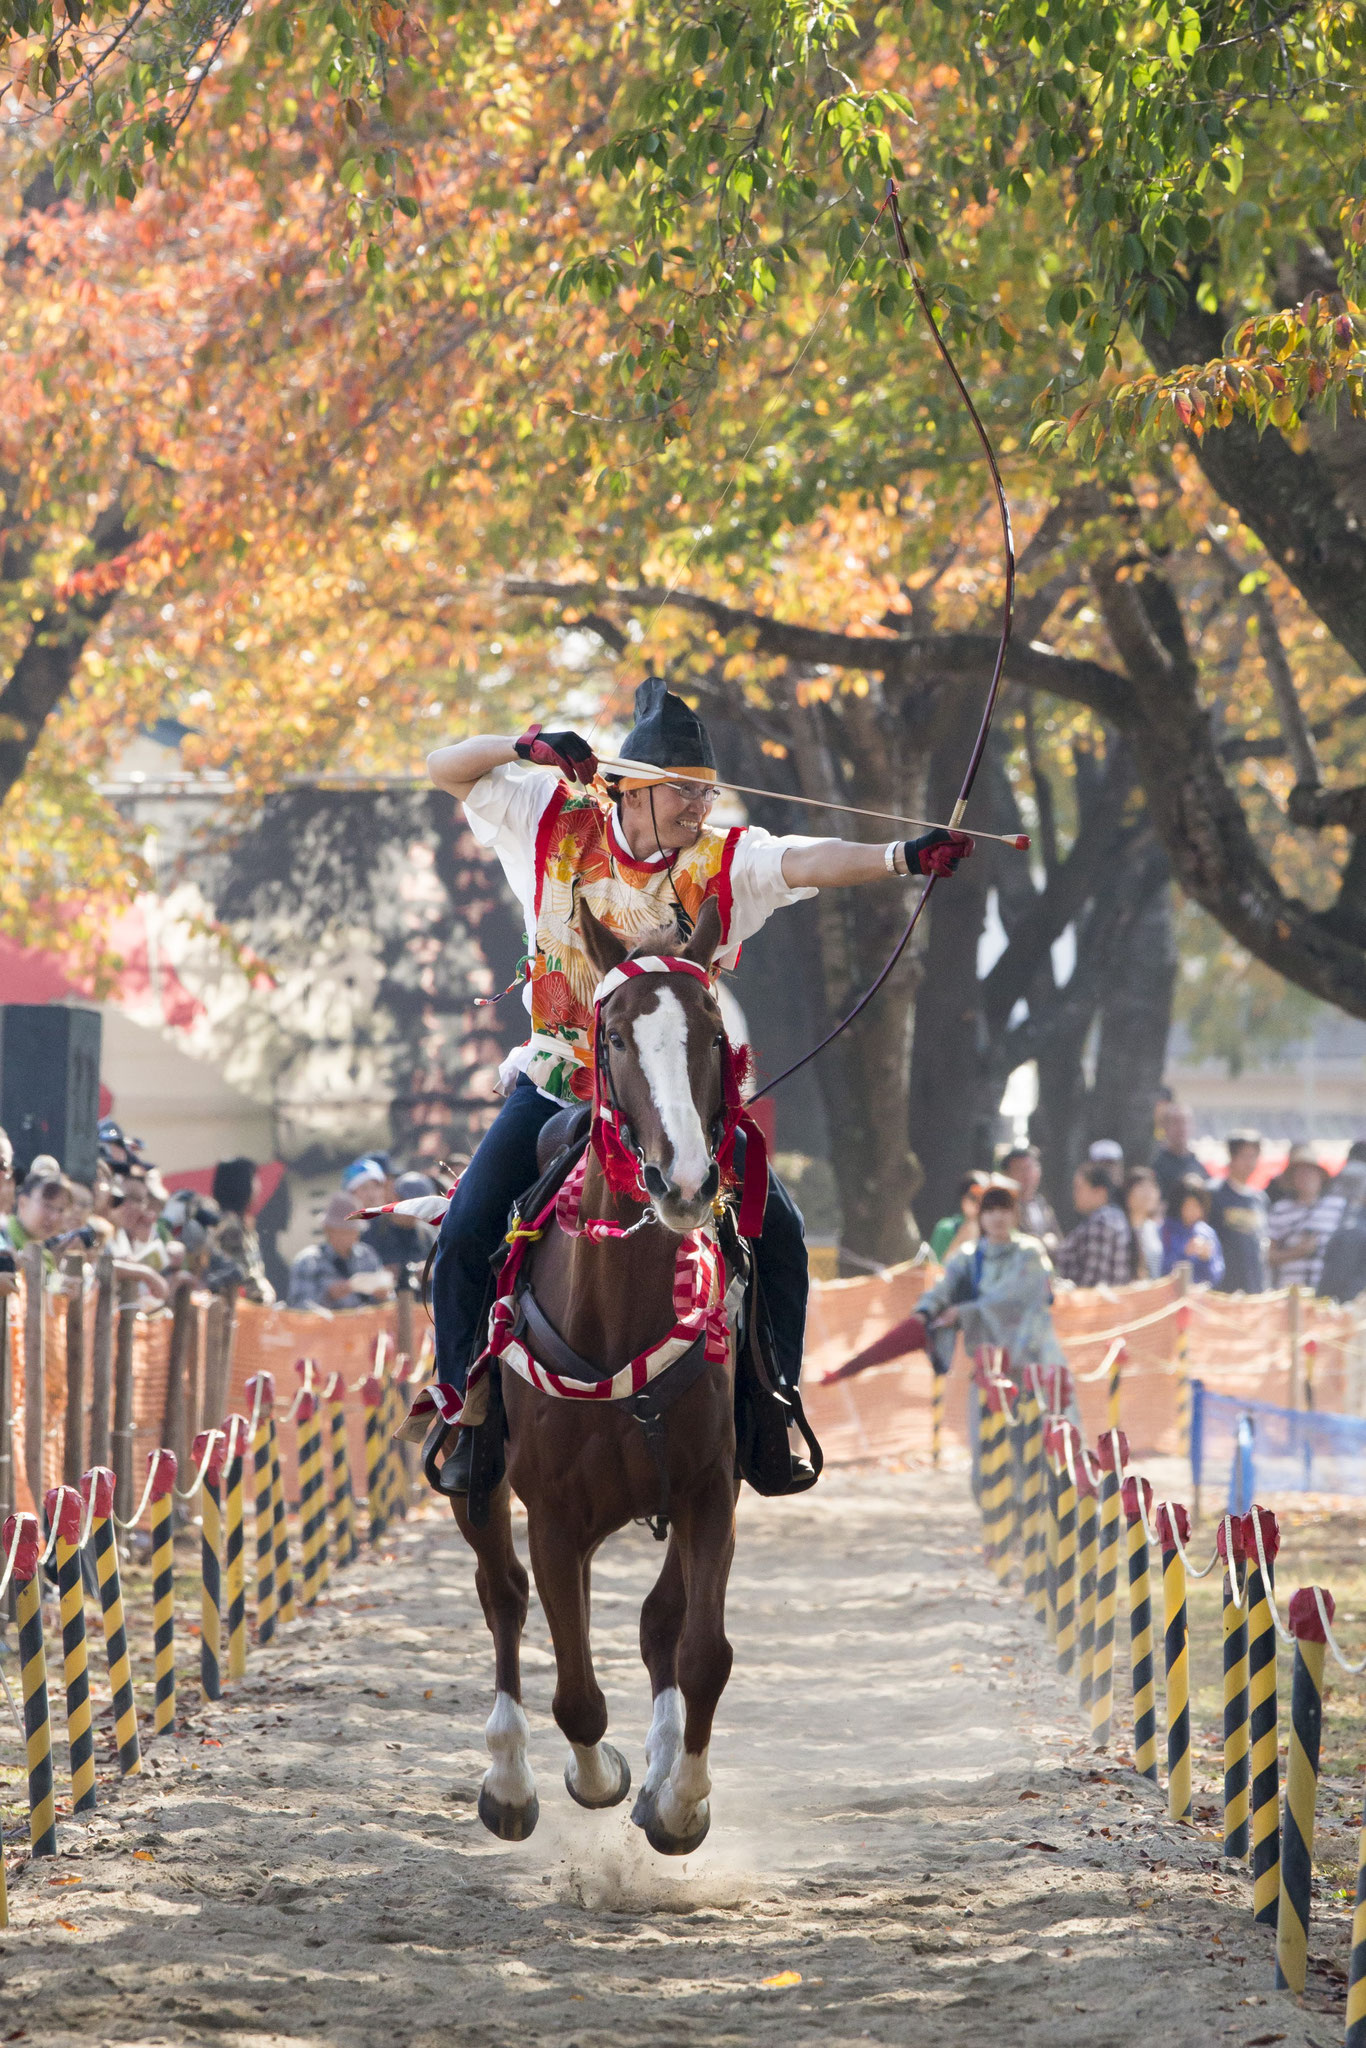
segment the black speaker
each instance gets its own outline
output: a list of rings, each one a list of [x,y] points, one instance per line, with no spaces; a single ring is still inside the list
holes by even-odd
[[[99,1011],[57,1004],[34,1005],[0,1005],[0,1123],[12,1141],[17,1165],[24,1168],[40,1153],[55,1154],[64,1172],[87,1185],[93,1182],[98,1156],[99,1087],[102,1021]]]

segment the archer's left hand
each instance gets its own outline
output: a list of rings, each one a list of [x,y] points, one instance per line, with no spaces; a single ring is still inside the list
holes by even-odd
[[[960,861],[970,856],[974,846],[974,840],[966,833],[944,828],[935,828],[922,836],[905,842],[904,850],[908,872],[929,877],[947,877],[955,873]]]

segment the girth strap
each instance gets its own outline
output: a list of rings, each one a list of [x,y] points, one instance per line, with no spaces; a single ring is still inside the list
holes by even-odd
[[[569,1346],[538,1305],[529,1280],[518,1285],[516,1318],[513,1327],[514,1336],[525,1336],[533,1356],[541,1363],[559,1374],[588,1382],[597,1381],[601,1374],[601,1368],[584,1359]]]

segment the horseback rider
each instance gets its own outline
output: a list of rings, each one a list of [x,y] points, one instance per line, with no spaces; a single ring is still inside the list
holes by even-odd
[[[492,1257],[503,1238],[511,1205],[537,1178],[537,1137],[551,1116],[592,1096],[594,970],[583,947],[579,914],[584,903],[629,946],[671,922],[690,932],[705,898],[715,896],[723,927],[716,968],[734,965],[741,945],[779,908],[813,896],[819,888],[952,873],[974,844],[967,834],[942,828],[885,846],[793,835],[777,837],[756,826],[714,830],[706,821],[718,792],[714,748],[696,712],[653,676],[636,690],[634,727],[615,758],[640,772],[613,776],[611,802],[590,787],[599,771],[591,746],[573,731],[546,732],[534,723],[519,738],[475,737],[435,750],[427,759],[432,782],[461,801],[477,843],[496,852],[523,912],[529,964],[524,999],[534,1028],[499,1071],[505,1100],[454,1191],[442,1225],[432,1275],[437,1380],[462,1391],[485,1332],[479,1327]],[[772,1171],[755,1258],[769,1316],[775,1364],[785,1382],[795,1386],[801,1367],[808,1282],[803,1220],[782,1181]],[[464,1428],[442,1471],[442,1491],[468,1493],[472,1431]]]

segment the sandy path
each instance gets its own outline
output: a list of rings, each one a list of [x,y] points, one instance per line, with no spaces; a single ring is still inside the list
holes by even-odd
[[[983,2043],[995,2033],[1045,2043],[1331,2043],[1341,2022],[1271,1993],[1269,1943],[1249,1922],[1247,1878],[1224,1868],[1210,1836],[1167,1827],[1157,1798],[1126,1773],[1098,1771],[1014,1596],[998,1596],[976,1559],[959,1476],[836,1474],[806,1503],[745,1502],[729,1620],[738,1656],[713,1747],[715,1825],[705,1847],[681,1865],[657,1859],[621,1809],[593,1816],[573,1808],[560,1782],[566,1749],[548,1714],[552,1673],[539,1611],[530,1623],[526,1690],[543,1816],[531,1842],[509,1849],[485,1834],[474,1813],[492,1666],[463,1547],[435,1508],[402,1531],[395,1563],[362,1562],[333,1600],[263,1657],[237,1704],[192,1711],[182,1736],[156,1746],[147,1779],[118,1793],[85,1828],[65,1823],[63,1856],[12,1883],[12,1929],[0,1937],[0,2039],[51,2043],[328,2043],[339,2048],[789,2042]],[[634,1644],[638,1604],[657,1562],[649,1537],[634,1531],[610,1545],[596,1571],[596,1639],[616,1736],[640,1771],[648,1695]],[[763,1978],[799,1971],[800,1985],[764,1989]]]

